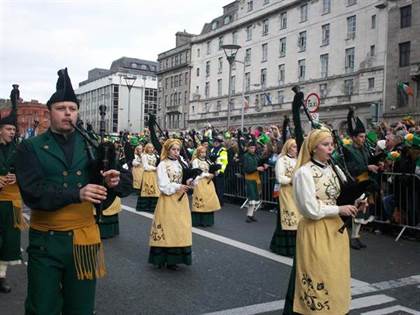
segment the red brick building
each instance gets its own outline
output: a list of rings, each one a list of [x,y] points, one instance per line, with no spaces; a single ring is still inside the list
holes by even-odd
[[[18,126],[19,134],[23,135],[27,132],[28,128],[33,128],[36,121],[40,122],[35,132],[38,134],[42,133],[49,128],[50,123],[48,113],[48,109],[46,105],[38,102],[37,100],[32,100],[28,102],[22,102],[18,103],[18,113],[17,111],[18,119]],[[9,114],[11,109],[11,105],[9,99],[5,102],[1,102],[3,103],[0,109],[0,116],[2,117]]]

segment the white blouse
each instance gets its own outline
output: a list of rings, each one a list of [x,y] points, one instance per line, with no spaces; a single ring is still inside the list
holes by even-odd
[[[157,168],[158,185],[161,192],[166,195],[171,195],[175,193],[181,186],[182,180],[182,168],[178,160],[165,159],[165,160],[160,162]]]
[[[142,154],[142,163],[145,171],[152,171],[156,170],[156,163],[157,159],[155,155],[153,154]]]
[[[209,164],[205,161],[197,158],[192,161],[192,168],[198,168],[202,170],[203,171],[199,176],[198,175],[194,181],[194,184],[198,183],[198,182],[200,179],[208,177],[211,174],[209,173],[208,172],[209,168]]]
[[[141,155],[139,155],[135,154],[135,158],[132,161],[132,165],[136,167],[138,166],[142,166],[142,160]]]
[[[329,205],[318,199],[317,198],[315,183],[313,177],[313,171],[311,170],[312,162],[308,162],[297,170],[293,179],[293,187],[294,197],[299,210],[304,217],[314,220],[319,220],[325,217],[331,216],[335,216],[339,214],[339,206],[335,205]],[[328,166],[324,168],[316,166],[318,172],[327,178],[332,178],[335,174],[331,166]]]
[[[293,171],[295,167],[296,163],[296,158],[291,158],[286,155],[282,155],[284,156],[279,157],[277,161],[276,162],[275,169],[276,181],[282,185],[286,185],[291,184]]]

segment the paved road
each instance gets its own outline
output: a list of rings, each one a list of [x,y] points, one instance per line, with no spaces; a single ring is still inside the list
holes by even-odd
[[[134,212],[135,196],[130,196],[124,199],[124,210],[120,215],[120,235],[113,239],[104,241],[105,245],[108,276],[97,283],[97,314],[280,314],[288,282],[291,260],[271,253],[268,248],[275,225],[276,215],[268,211],[259,211],[257,215],[259,222],[250,224],[245,223],[245,213],[236,205],[227,204],[216,216],[216,226],[204,229],[193,229],[193,266],[183,267],[178,271],[159,270],[147,264],[148,252],[148,237],[151,221],[149,214]],[[365,233],[365,239],[369,249],[361,251],[352,251],[353,298],[351,314],[379,315],[384,314],[420,314],[420,243],[402,240],[396,244],[391,237]],[[23,305],[26,287],[25,265],[10,268],[9,278],[14,290],[10,295],[0,295],[0,315],[23,314]],[[23,237],[23,248],[27,243],[26,233]]]

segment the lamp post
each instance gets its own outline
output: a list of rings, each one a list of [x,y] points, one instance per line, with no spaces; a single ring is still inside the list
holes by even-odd
[[[228,109],[227,116],[227,129],[229,130],[230,126],[230,122],[231,96],[231,76],[233,63],[235,62],[235,59],[237,52],[241,47],[240,45],[230,44],[226,44],[228,45],[222,45],[221,48],[223,48],[225,54],[229,64],[228,91],[228,98],[227,111]]]
[[[136,76],[127,76],[127,75],[123,77],[126,83],[128,90],[128,124],[127,129],[130,133],[131,131],[131,123],[130,118],[131,94],[131,90],[137,78]]]

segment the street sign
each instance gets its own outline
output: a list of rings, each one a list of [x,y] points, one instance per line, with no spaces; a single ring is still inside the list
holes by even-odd
[[[310,93],[307,97],[305,101],[305,104],[310,114],[311,113],[317,113],[319,109],[320,103],[320,98],[318,94],[316,93]]]
[[[313,113],[310,113],[311,116],[314,122],[319,122],[319,113],[317,112]]]

